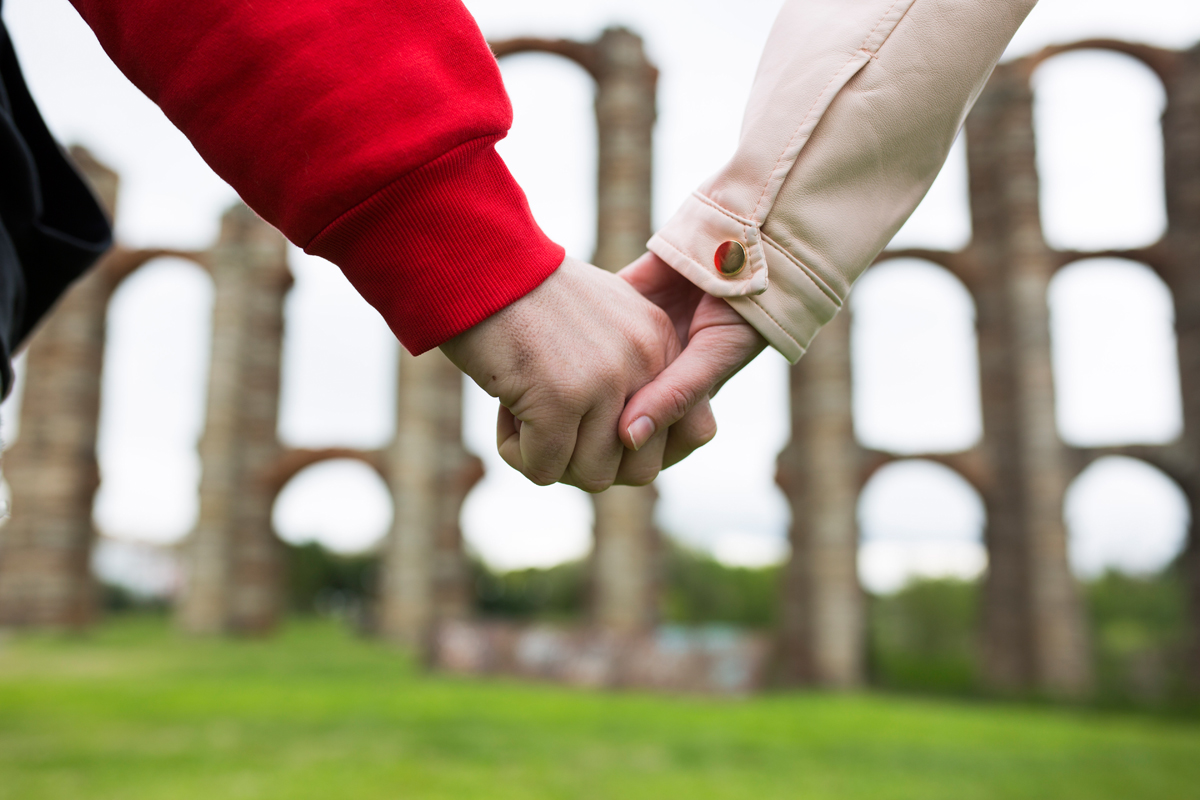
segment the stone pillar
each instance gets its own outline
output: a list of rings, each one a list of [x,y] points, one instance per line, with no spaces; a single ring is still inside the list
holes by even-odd
[[[592,263],[615,272],[642,255],[652,232],[652,173],[657,71],[645,56],[642,39],[625,28],[609,28],[594,43],[523,38],[490,43],[498,57],[527,52],[545,52],[568,58],[583,67],[596,81],[595,103],[598,135],[597,212],[597,244]],[[654,490],[650,487],[616,487],[595,496],[594,552],[591,561],[591,616],[594,622],[609,629],[626,631],[642,629],[653,623],[657,615],[657,534],[653,526]]]
[[[993,687],[1010,690],[1033,689],[1056,695],[1078,695],[1087,691],[1091,682],[1089,651],[1080,599],[1067,560],[1067,538],[1063,518],[1063,497],[1069,477],[1065,449],[1057,435],[1050,349],[1047,289],[1057,263],[1041,234],[1029,64],[1026,60],[999,66],[967,122],[974,239],[971,252],[979,271],[976,282],[985,440],[983,446],[994,471],[994,483],[985,496],[989,519],[987,535],[989,566],[984,605],[984,668]]]
[[[1194,463],[1200,456],[1200,272],[1196,271],[1200,263],[1200,49],[1200,45],[1178,55],[1173,72],[1165,82],[1168,100],[1163,119],[1165,184],[1168,224],[1159,271],[1173,292],[1184,420],[1182,448],[1193,461],[1192,469],[1183,478],[1183,488],[1190,501],[1191,527],[1183,565],[1188,586],[1190,635],[1191,642],[1188,669],[1194,689],[1200,693],[1200,538],[1196,532],[1200,522],[1200,466]]]
[[[646,252],[646,244],[652,234],[653,131],[656,115],[656,97],[657,71],[645,56],[642,39],[624,28],[606,29],[595,45],[594,73],[596,80],[595,106],[598,135],[597,194],[597,245],[593,260],[596,265],[611,271],[619,270]]]
[[[594,496],[595,518],[595,542],[591,563],[590,618],[599,627],[618,632],[633,633],[651,628],[658,621],[660,556],[658,531],[654,528],[653,516],[657,493],[652,485],[641,487],[616,486]]]
[[[398,392],[396,437],[385,458],[395,509],[394,526],[384,546],[381,589],[380,627],[383,637],[427,654],[435,624],[445,620],[463,618],[470,613],[471,601],[462,549],[459,519],[463,499],[482,474],[481,464],[462,445],[462,374],[438,349],[414,358],[402,349]]]
[[[86,626],[96,616],[96,592],[90,570],[90,554],[94,533],[91,509],[100,478],[95,453],[108,302],[119,280],[105,259],[74,284],[33,334],[26,351],[26,371],[19,439],[5,455],[3,468],[12,492],[12,516],[0,531],[0,625],[75,628]],[[80,149],[72,153],[111,215],[116,206],[117,176]]]
[[[786,684],[812,684],[841,688],[857,686],[864,682],[864,603],[857,576],[857,498],[860,485],[861,457],[853,433],[850,356],[850,313],[844,308],[817,336],[806,355],[790,370],[792,439],[779,458],[777,480],[790,502],[793,520],[790,535],[792,554],[784,572],[780,628],[779,677]]]
[[[597,81],[595,102],[598,131],[598,160],[597,247],[593,260],[596,265],[615,272],[643,254],[651,234],[652,170],[657,71],[646,58],[641,38],[623,28],[607,29],[594,46],[593,73]],[[652,486],[642,487],[615,487],[595,496],[594,549],[591,562],[591,615],[594,622],[604,628],[626,632],[642,631],[655,623],[658,611],[658,537],[653,521],[656,492]]]
[[[212,357],[209,381],[206,428],[199,448],[203,465],[199,524],[185,544],[187,578],[178,613],[180,627],[192,633],[267,633],[277,624],[282,608],[282,547],[272,531],[271,516],[275,493],[267,474],[282,452],[277,440],[277,425],[284,300],[292,282],[284,237],[240,203],[223,216],[219,241],[207,256],[215,287]]]

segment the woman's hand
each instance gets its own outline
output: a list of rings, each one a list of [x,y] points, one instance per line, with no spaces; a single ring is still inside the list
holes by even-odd
[[[626,447],[638,452],[663,431],[669,430],[661,466],[665,468],[681,460],[714,437],[717,425],[707,402],[730,377],[738,372],[766,347],[767,341],[725,301],[704,292],[652,253],[647,253],[617,274],[667,314],[684,349],[681,354],[628,401],[619,421],[620,437]]]

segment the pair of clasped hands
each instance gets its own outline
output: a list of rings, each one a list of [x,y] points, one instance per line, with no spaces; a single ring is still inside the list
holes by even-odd
[[[501,403],[497,427],[498,451],[504,460],[536,484],[567,483],[592,493],[615,485],[643,485],[714,437],[717,427],[708,400],[725,381],[747,364],[767,345],[762,336],[722,299],[708,295],[650,252],[615,275],[570,257],[534,291],[442,345],[451,361]]]

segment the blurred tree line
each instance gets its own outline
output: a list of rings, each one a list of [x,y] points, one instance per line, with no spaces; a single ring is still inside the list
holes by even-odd
[[[1180,569],[1176,563],[1159,574],[1137,577],[1111,572],[1080,585],[1089,619],[1096,680],[1095,701],[1103,705],[1174,705],[1186,697],[1184,665],[1187,630],[1185,591]],[[979,636],[982,580],[927,579],[914,581],[893,595],[869,597],[869,665],[872,683],[881,687],[910,691],[962,694],[981,693]]]
[[[1134,577],[1112,572],[1081,586],[1090,617],[1099,702],[1111,705],[1165,705],[1184,696],[1182,669],[1186,632],[1184,584],[1177,564],[1154,576]],[[892,595],[868,595],[868,668],[871,684],[885,689],[963,695],[982,693],[979,665],[980,580],[918,579]],[[777,622],[780,567],[749,568],[729,566],[668,540],[660,556],[664,622],[680,624],[727,624],[750,629],[771,630]],[[311,543],[287,548],[287,600],[292,613],[338,617],[366,632],[372,629],[378,570],[377,555],[341,555]],[[496,572],[474,558],[468,563],[476,613],[484,617],[566,622],[583,620],[588,590],[588,572],[585,562],[571,562],[552,567]],[[116,587],[105,586],[104,597],[108,610],[165,610],[165,601],[138,598]]]
[[[868,595],[868,671],[871,684],[887,689],[960,695],[981,694],[979,655],[981,580],[919,579],[890,595]],[[1134,577],[1112,572],[1082,585],[1091,625],[1099,702],[1116,705],[1165,703],[1183,695],[1182,667],[1186,632],[1184,588],[1179,568],[1173,565],[1158,575]],[[780,566],[752,568],[727,566],[711,557],[667,540],[661,553],[662,619],[673,624],[726,624],[767,631],[777,625]],[[484,617],[569,622],[583,619],[588,589],[588,574],[585,562],[570,562],[552,567],[496,572],[476,558],[468,564],[476,611]],[[368,629],[378,567],[376,556],[339,556],[314,543],[288,548],[289,605],[294,612],[339,616]]]
[[[677,624],[723,623],[752,628],[770,628],[776,622],[776,599],[780,568],[775,566],[759,569],[724,566],[710,557],[669,542],[663,547],[661,576],[664,599],[663,619]],[[532,568],[503,572],[494,571],[475,557],[467,564],[477,612],[482,616],[527,620],[574,621],[582,619],[587,604],[588,572],[584,561],[569,562],[548,568]],[[377,555],[339,555],[314,542],[286,548],[288,606],[293,613],[350,616],[367,613],[375,594],[378,569]]]

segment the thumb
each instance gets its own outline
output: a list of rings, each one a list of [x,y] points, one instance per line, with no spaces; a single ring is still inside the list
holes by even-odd
[[[672,448],[678,459],[709,441],[715,433],[716,426],[706,402],[716,386],[738,371],[762,349],[757,341],[732,326],[714,326],[696,332],[680,355],[652,381],[641,389],[628,401],[619,421],[619,435],[626,447],[637,450],[656,432],[669,428],[687,416],[693,424],[686,425],[672,437]],[[694,415],[688,414],[703,402]]]

